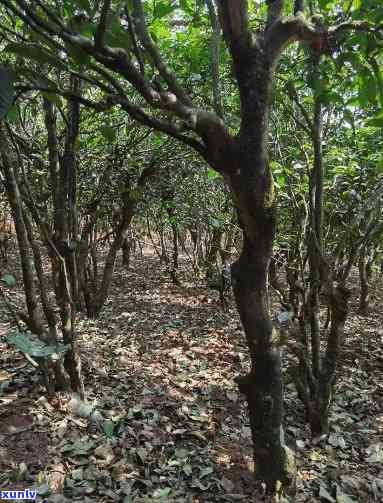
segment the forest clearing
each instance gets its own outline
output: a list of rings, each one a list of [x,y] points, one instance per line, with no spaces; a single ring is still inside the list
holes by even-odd
[[[107,502],[213,502],[218,501],[368,503],[383,501],[382,296],[383,244],[383,4],[371,0],[0,0],[0,500]]]

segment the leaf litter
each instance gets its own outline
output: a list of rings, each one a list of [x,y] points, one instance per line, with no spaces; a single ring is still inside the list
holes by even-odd
[[[9,326],[3,322],[0,327],[0,488],[37,487],[46,501],[117,502],[130,503],[151,501],[182,502],[254,501],[253,466],[250,429],[244,400],[234,383],[234,377],[247,371],[248,362],[246,346],[233,302],[228,313],[220,312],[218,299],[188,276],[186,267],[182,269],[182,287],[171,284],[154,256],[135,257],[129,271],[117,267],[110,297],[99,319],[91,320],[79,316],[78,327],[87,396],[86,403],[75,395],[60,393],[51,398],[45,396],[35,371],[3,340]],[[383,350],[381,329],[383,316],[377,307],[363,317],[356,314],[356,303],[346,324],[347,342],[343,354],[331,416],[331,432],[328,439],[311,439],[297,395],[286,372],[286,408],[285,413],[286,439],[296,452],[299,471],[297,496],[287,502],[366,502],[383,501]],[[376,306],[382,302],[379,281],[372,292]],[[12,295],[22,298],[22,291]]]

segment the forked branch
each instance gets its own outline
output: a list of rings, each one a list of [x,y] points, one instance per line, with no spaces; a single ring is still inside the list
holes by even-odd
[[[226,42],[232,54],[233,58],[240,58],[243,49],[248,48],[250,39],[248,13],[248,4],[247,0],[216,0],[221,24]]]

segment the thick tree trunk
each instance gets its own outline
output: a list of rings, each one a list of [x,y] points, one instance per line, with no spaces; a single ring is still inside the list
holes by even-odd
[[[270,319],[267,279],[276,225],[274,187],[272,177],[269,171],[265,144],[262,136],[245,135],[240,139],[238,155],[238,169],[233,170],[229,180],[234,202],[238,211],[238,218],[244,234],[243,248],[239,260],[232,265],[232,279],[234,294],[250,352],[251,368],[249,375],[238,378],[239,389],[245,394],[247,401],[254,448],[255,476],[257,480],[266,484],[267,491],[274,494],[280,481],[285,489],[295,486],[295,468],[293,455],[284,443],[283,424],[283,390],[279,336]]]
[[[240,259],[233,266],[232,271],[235,297],[250,350],[252,368],[249,375],[239,379],[239,388],[245,395],[248,402],[250,421],[254,443],[254,453],[257,478],[272,486],[277,480],[281,480],[282,466],[281,431],[283,405],[282,400],[282,383],[280,353],[278,346],[278,338],[273,328],[268,311],[268,299],[266,279],[269,257],[259,256],[258,249],[246,240]]]
[[[238,220],[243,232],[243,247],[239,260],[232,265],[232,283],[237,306],[245,333],[251,360],[251,369],[249,374],[238,379],[239,388],[246,395],[254,448],[255,476],[258,483],[265,483],[268,494],[276,494],[280,485],[286,490],[294,491],[296,471],[293,454],[284,443],[283,420],[283,390],[279,334],[273,326],[269,311],[267,279],[276,227],[276,204],[273,178],[270,170],[267,147],[269,115],[272,94],[273,62],[260,50],[254,58],[249,58],[246,51],[233,46],[238,58],[234,60],[234,67],[240,90],[241,106],[241,132],[230,145],[225,161],[224,176],[230,188],[234,204],[237,210]]]
[[[292,455],[284,444],[282,423],[283,417],[283,392],[279,338],[270,318],[268,304],[267,279],[268,262],[270,258],[269,254],[258,253],[262,243],[252,244],[246,238],[240,259],[232,266],[232,275],[235,298],[248,343],[251,360],[251,370],[249,374],[238,379],[239,389],[245,394],[247,401],[254,448],[255,474],[257,480],[265,482],[269,490],[273,493],[278,480],[288,486],[293,483],[294,475],[294,464]]]

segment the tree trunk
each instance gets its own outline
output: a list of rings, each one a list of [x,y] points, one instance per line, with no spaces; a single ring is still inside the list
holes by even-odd
[[[344,327],[348,312],[348,305],[350,296],[350,292],[342,283],[337,286],[331,286],[331,290],[328,294],[328,302],[331,312],[331,326],[327,341],[326,351],[323,360],[319,382],[316,412],[317,416],[312,416],[310,424],[313,436],[315,436],[329,433],[329,414],[333,391],[333,386],[335,382],[336,372],[339,356],[343,341],[344,333]]]
[[[56,329],[56,318],[53,309],[49,303],[40,252],[37,245],[33,240],[32,229],[27,215],[24,210],[18,182],[18,172],[17,165],[13,161],[6,134],[3,126],[0,122],[0,149],[2,157],[2,169],[4,174],[7,197],[10,205],[18,242],[25,294],[28,314],[25,318],[21,316],[32,333],[39,335],[42,339],[51,344],[56,344],[58,341]],[[55,389],[62,389],[67,388],[67,380],[62,365],[62,361],[48,362],[42,358],[36,358],[43,375],[48,393],[52,393]],[[40,288],[40,295],[43,309],[48,325],[49,333],[46,332],[40,310],[35,283],[34,267],[35,268]],[[31,253],[31,248],[33,253],[33,259]]]
[[[309,232],[308,247],[310,274],[309,309],[309,315],[311,334],[311,345],[313,373],[316,378],[320,375],[320,347],[319,292],[321,284],[320,257],[322,250],[323,222],[323,179],[324,175],[323,171],[322,150],[322,106],[320,96],[314,96],[314,119],[312,127],[312,140],[314,152],[314,163],[310,178],[310,216],[311,228]],[[315,78],[319,80],[319,72],[317,68],[315,70]]]
[[[130,264],[131,244],[131,238],[127,235],[122,245],[122,265],[127,269],[129,268]]]
[[[244,135],[239,139],[238,164],[231,172],[229,182],[234,202],[238,212],[238,218],[244,234],[243,247],[240,257],[232,266],[232,282],[236,302],[246,337],[251,359],[251,369],[249,375],[238,378],[238,386],[247,399],[254,449],[255,475],[257,480],[265,483],[268,491],[275,494],[279,480],[285,488],[295,486],[295,468],[293,455],[284,443],[283,424],[283,391],[279,337],[270,319],[267,278],[276,226],[274,184],[269,168],[263,132],[260,137],[257,130],[254,134]],[[262,109],[257,112],[267,114],[267,110]]]
[[[161,223],[159,230],[160,243],[161,247],[160,263],[163,263],[168,264],[169,262],[166,246],[165,241],[164,232],[164,228],[162,224]]]
[[[69,245],[77,241],[76,193],[77,163],[75,147],[79,132],[80,116],[80,106],[77,100],[68,99],[68,121],[63,155],[59,157],[56,124],[56,118],[52,104],[46,99],[44,103],[45,115],[45,122],[48,134],[48,146],[51,183],[56,185],[52,188],[54,196],[54,235],[52,239],[55,249],[51,251],[53,276],[55,283],[55,291],[58,305],[60,309],[61,328],[64,343],[69,348],[65,354],[64,366],[70,378],[71,386],[73,390],[84,396],[84,388],[81,370],[81,361],[78,351],[78,344],[75,329],[76,307],[78,300],[78,279],[77,275],[75,250]],[[75,92],[80,92],[80,83],[78,77],[72,76],[70,80],[71,89]]]
[[[278,338],[272,326],[268,310],[268,299],[266,279],[267,275],[267,268],[269,257],[260,255],[256,247],[246,239],[240,259],[234,264],[232,268],[235,297],[249,346],[252,366],[250,374],[244,378],[239,379],[240,390],[245,394],[248,402],[250,421],[254,443],[254,450],[257,478],[264,481],[269,485],[280,479],[282,470],[281,432],[280,428],[282,421],[282,384],[280,351],[277,346]]]
[[[124,203],[123,214],[121,222],[116,232],[116,235],[113,242],[110,247],[105,263],[102,277],[101,284],[91,304],[90,309],[88,309],[88,315],[91,317],[95,317],[99,315],[107,299],[109,293],[109,289],[111,284],[115,265],[117,254],[125,241],[136,207],[136,201],[128,198]]]
[[[274,184],[269,162],[267,145],[269,116],[274,68],[272,60],[260,50],[253,59],[247,57],[246,49],[232,46],[237,56],[234,60],[234,68],[240,91],[241,105],[241,129],[239,134],[228,146],[225,153],[223,175],[230,188],[239,223],[243,233],[243,246],[240,257],[232,266],[232,283],[237,306],[245,333],[251,361],[250,374],[238,378],[239,389],[243,392],[247,400],[254,450],[255,478],[260,483],[265,483],[268,494],[277,494],[280,485],[285,490],[294,491],[296,472],[293,454],[284,442],[283,419],[283,385],[282,380],[280,338],[270,318],[267,280],[276,228],[276,201]]]
[[[359,256],[358,264],[359,274],[360,286],[359,307],[358,312],[363,315],[367,315],[369,308],[369,284],[367,271],[366,250],[366,246],[362,246]]]
[[[22,204],[20,192],[15,171],[16,167],[12,157],[4,124],[0,123],[0,150],[2,158],[2,170],[4,174],[5,184],[7,196],[11,210],[13,219],[15,226],[19,249],[26,301],[28,313],[28,327],[32,333],[41,335],[44,332],[34,279],[33,268],[33,260],[29,244],[27,229],[24,221]]]
[[[172,233],[172,245],[173,243],[172,252],[172,261],[170,274],[171,276],[172,282],[177,285],[180,285],[180,281],[178,277],[178,258],[179,253],[178,240],[178,227],[176,223],[172,221],[171,223]]]
[[[221,227],[213,227],[213,232],[210,240],[210,244],[206,259],[206,277],[207,281],[211,281],[214,275],[214,271],[217,265],[217,256],[221,249],[221,241],[223,232]]]

